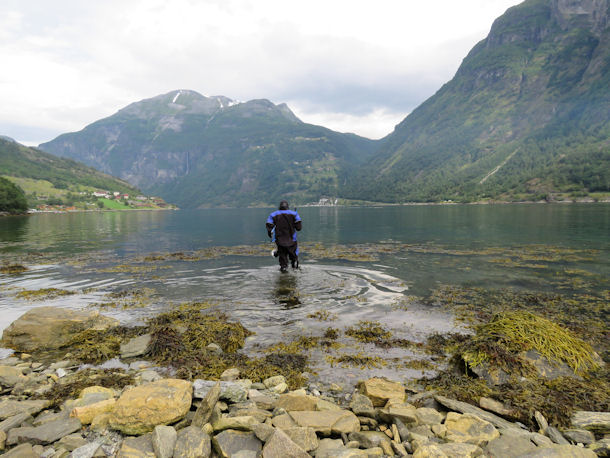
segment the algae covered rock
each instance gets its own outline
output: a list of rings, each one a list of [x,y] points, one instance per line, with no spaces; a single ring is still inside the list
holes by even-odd
[[[192,395],[192,385],[189,381],[174,379],[165,379],[133,388],[123,393],[117,401],[109,419],[109,423],[112,428],[119,430],[126,434],[135,435],[152,431],[156,425],[165,425],[176,422],[184,417],[191,407]]]
[[[0,345],[20,351],[28,351],[56,349],[66,345],[76,333],[89,329],[101,330],[118,325],[118,320],[100,315],[97,311],[83,311],[67,309],[56,307],[47,306],[31,309],[15,321],[4,330]]]

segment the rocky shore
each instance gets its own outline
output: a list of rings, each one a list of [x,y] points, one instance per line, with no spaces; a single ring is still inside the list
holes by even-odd
[[[481,397],[478,406],[453,399],[420,387],[379,378],[364,379],[352,393],[314,380],[302,373],[302,386],[290,390],[287,374],[278,373],[258,381],[247,380],[236,366],[224,370],[217,381],[200,379],[183,380],[165,366],[141,359],[150,351],[150,335],[135,336],[120,345],[120,358],[99,368],[83,365],[59,351],[56,361],[51,356],[54,351],[68,344],[75,333],[86,329],[101,329],[113,325],[112,320],[98,315],[43,307],[22,317],[4,331],[2,345],[17,350],[0,361],[0,450],[8,457],[237,457],[242,458],[411,456],[418,457],[590,457],[610,455],[610,412],[575,411],[571,418],[571,426],[561,430],[548,424],[542,413],[534,412],[537,428],[529,429],[511,418],[512,411],[500,401]],[[209,350],[221,351],[222,342],[207,344]],[[36,353],[45,349],[45,359]]]

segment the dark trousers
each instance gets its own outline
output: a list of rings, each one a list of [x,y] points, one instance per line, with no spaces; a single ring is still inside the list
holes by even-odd
[[[280,267],[283,269],[287,268],[288,264],[288,259],[290,259],[292,267],[296,268],[298,265],[297,242],[293,245],[289,246],[284,246],[278,245],[278,254]]]

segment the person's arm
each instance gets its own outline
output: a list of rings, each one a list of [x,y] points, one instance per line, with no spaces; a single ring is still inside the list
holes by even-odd
[[[271,214],[270,214],[266,222],[266,227],[269,239],[270,238],[272,238],[272,231],[275,225],[272,217]]]
[[[294,226],[296,230],[296,231],[300,231],[302,228],[302,221],[299,215],[295,211],[295,222]]]

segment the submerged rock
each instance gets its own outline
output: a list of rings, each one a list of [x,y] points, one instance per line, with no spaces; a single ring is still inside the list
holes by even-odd
[[[32,309],[28,311],[5,329],[0,344],[21,351],[27,351],[56,349],[66,345],[75,334],[86,329],[92,329],[101,330],[118,325],[118,320],[103,316],[95,311],[83,311],[67,309],[56,307],[46,306]]]

